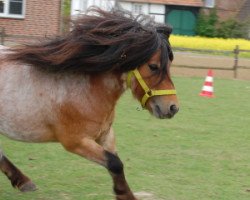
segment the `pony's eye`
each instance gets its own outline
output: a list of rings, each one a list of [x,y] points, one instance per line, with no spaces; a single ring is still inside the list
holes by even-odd
[[[151,71],[155,71],[159,70],[158,65],[154,64],[150,64],[148,65]]]

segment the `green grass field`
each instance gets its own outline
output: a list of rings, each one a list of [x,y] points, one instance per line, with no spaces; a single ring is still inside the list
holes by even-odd
[[[124,95],[119,103],[114,127],[116,132],[118,150],[121,158],[124,162],[126,175],[131,188],[136,192],[144,191],[154,195],[149,200],[250,200],[250,194],[250,82],[245,81],[214,79],[214,87],[216,98],[210,99],[198,96],[203,84],[204,78],[185,78],[175,77],[174,80],[179,97],[181,107],[179,113],[171,120],[156,120],[146,111],[137,111],[138,104],[131,96],[129,91]],[[12,141],[0,136],[1,145],[7,156],[35,182],[39,189],[35,192],[23,194],[13,189],[5,176],[0,173],[0,200],[53,200],[57,199],[64,200],[113,200],[111,179],[105,169],[84,159],[67,152],[58,144],[28,144]]]

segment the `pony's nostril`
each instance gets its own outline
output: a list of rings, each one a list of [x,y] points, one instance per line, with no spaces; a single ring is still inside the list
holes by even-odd
[[[178,108],[178,107],[174,104],[170,106],[170,110],[171,114],[176,114],[177,113],[179,109]]]

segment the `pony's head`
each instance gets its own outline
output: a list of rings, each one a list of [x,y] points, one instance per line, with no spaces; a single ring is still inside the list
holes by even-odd
[[[169,49],[166,53],[165,49],[160,49],[145,63],[134,70],[129,72],[127,78],[127,84],[131,89],[133,94],[140,102],[143,108],[147,109],[156,117],[161,119],[173,117],[179,110],[178,101],[176,95],[176,91],[173,83],[170,77],[169,69],[170,63],[173,59],[173,55],[169,45]],[[161,59],[166,59],[169,61],[164,61]]]

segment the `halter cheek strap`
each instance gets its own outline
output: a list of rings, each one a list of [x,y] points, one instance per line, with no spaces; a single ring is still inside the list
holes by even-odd
[[[153,90],[148,87],[146,83],[143,79],[141,75],[137,69],[134,70],[129,72],[127,78],[127,86],[130,87],[131,87],[131,82],[132,76],[136,76],[135,77],[144,91],[145,93],[141,100],[141,104],[143,108],[144,108],[148,99],[154,96],[171,95],[176,95],[176,90],[170,89],[172,90]]]

